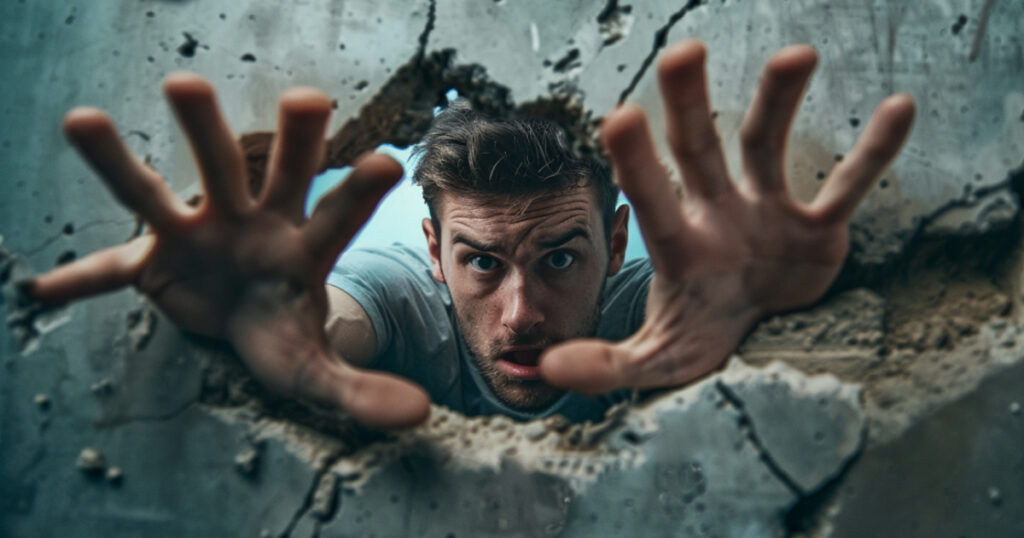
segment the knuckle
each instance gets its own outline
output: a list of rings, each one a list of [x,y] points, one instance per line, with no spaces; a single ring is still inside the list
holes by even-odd
[[[678,157],[685,159],[694,159],[702,157],[708,154],[719,150],[721,145],[719,136],[716,130],[711,128],[704,128],[685,135],[677,133],[668,137],[668,143]]]

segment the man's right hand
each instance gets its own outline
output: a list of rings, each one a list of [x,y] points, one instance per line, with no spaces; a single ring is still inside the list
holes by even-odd
[[[163,88],[191,145],[206,194],[198,208],[190,208],[171,192],[160,176],[129,154],[109,117],[95,108],[76,108],[67,114],[63,127],[68,137],[120,201],[147,222],[153,232],[49,271],[28,283],[28,293],[41,302],[56,304],[132,285],[150,297],[174,322],[187,331],[229,341],[259,382],[284,395],[340,408],[370,427],[397,428],[420,424],[429,414],[429,401],[423,389],[397,377],[355,369],[329,348],[324,328],[328,305],[324,282],[338,255],[370,216],[381,198],[403,173],[400,165],[383,154],[362,157],[348,178],[324,197],[308,221],[303,212],[307,189],[323,158],[325,132],[332,107],[330,98],[315,89],[298,88],[287,91],[280,100],[279,123],[262,192],[257,200],[248,193],[243,152],[220,113],[212,86],[204,79],[188,72],[169,75]]]

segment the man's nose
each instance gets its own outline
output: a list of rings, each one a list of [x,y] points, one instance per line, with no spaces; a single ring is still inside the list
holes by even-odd
[[[545,319],[537,301],[534,297],[535,292],[524,279],[514,277],[507,282],[502,315],[502,324],[517,335],[527,335],[537,328]]]

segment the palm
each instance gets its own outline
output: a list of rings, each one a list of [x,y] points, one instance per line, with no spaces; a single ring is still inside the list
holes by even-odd
[[[846,255],[848,243],[848,230],[845,223],[829,225],[815,222],[813,215],[788,199],[761,199],[749,193],[718,200],[692,212],[706,212],[705,218],[691,220],[691,233],[686,242],[686,248],[678,259],[694,260],[686,271],[689,279],[703,271],[736,271],[752,302],[771,312],[788,310],[808,305],[821,297],[836,276]]]
[[[191,74],[169,76],[165,89],[195,153],[206,193],[199,208],[188,208],[170,192],[160,177],[128,154],[108,117],[96,109],[75,109],[65,119],[65,131],[122,202],[146,220],[153,232],[42,275],[33,282],[33,292],[41,301],[62,302],[131,284],[147,294],[176,324],[188,331],[229,341],[258,380],[280,393],[338,406],[368,424],[385,427],[410,425],[426,418],[427,398],[421,389],[397,378],[355,370],[328,348],[324,327],[328,304],[324,282],[333,262],[372,212],[380,198],[401,175],[401,166],[385,156],[370,156],[359,162],[347,181],[327,194],[308,222],[303,213],[306,192],[324,153],[324,135],[332,102],[317,90],[295,89],[282,96],[279,127],[263,192],[255,199],[247,192],[242,151],[221,117],[212,89],[206,81]]]
[[[299,247],[302,228],[274,214],[259,212],[231,220],[211,215],[199,219],[192,225],[196,230],[185,233],[158,233],[153,239],[153,245],[136,281],[136,286],[150,297],[182,329],[212,337],[225,338],[236,317],[246,312],[246,299],[262,287],[290,283],[291,295],[308,297],[309,316],[323,320],[326,305],[321,286],[309,286],[318,279],[310,272],[314,265],[305,259],[309,254]],[[323,328],[317,328],[309,336],[314,336]]]
[[[648,299],[645,323],[635,335],[619,344],[590,340],[567,343],[549,351],[540,365],[543,376],[553,384],[594,394],[624,386],[643,387],[679,385],[703,375],[720,365],[753,324],[767,314],[806,306],[821,298],[837,274],[848,249],[848,220],[877,177],[897,152],[908,134],[913,115],[913,101],[905,95],[891,96],[879,106],[856,146],[834,170],[810,205],[791,199],[783,172],[785,143],[791,123],[817,58],[810,47],[788,47],[769,61],[741,131],[742,181],[734,182],[730,177],[711,117],[705,82],[703,45],[687,41],[666,53],[659,65],[659,78],[668,127],[667,138],[682,176],[681,197],[658,159],[643,111],[627,104],[604,119],[602,135],[620,185],[633,204],[655,272]]]

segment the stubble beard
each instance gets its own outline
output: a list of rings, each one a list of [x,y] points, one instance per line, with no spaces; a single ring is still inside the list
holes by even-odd
[[[542,380],[524,380],[511,377],[498,369],[497,362],[503,350],[513,346],[537,346],[545,349],[551,346],[567,340],[594,336],[600,319],[600,312],[603,305],[604,285],[603,282],[595,305],[589,311],[589,315],[582,317],[580,326],[566,335],[549,335],[545,334],[515,335],[507,339],[478,342],[471,335],[475,334],[473,322],[463,317],[458,307],[455,307],[456,316],[461,327],[465,328],[463,334],[477,368],[494,395],[504,404],[515,410],[523,412],[533,412],[541,410],[551,405],[567,391],[549,385]]]

